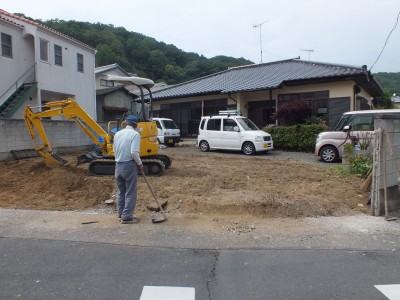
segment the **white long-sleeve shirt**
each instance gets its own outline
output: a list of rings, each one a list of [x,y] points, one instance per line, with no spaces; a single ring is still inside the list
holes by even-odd
[[[128,125],[122,130],[117,132],[114,136],[114,142],[113,146],[114,148],[115,162],[122,162],[134,160],[138,166],[142,164],[140,157],[140,135],[133,127]]]

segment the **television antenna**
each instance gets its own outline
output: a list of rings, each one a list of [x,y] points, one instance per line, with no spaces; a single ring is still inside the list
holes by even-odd
[[[308,60],[310,60],[310,53],[315,51],[312,49],[301,49],[301,51],[305,51],[308,52]]]
[[[260,63],[263,63],[262,45],[262,25],[268,22],[269,21],[264,21],[264,22],[257,24],[253,25],[254,28],[259,28],[260,30],[259,29],[260,35],[260,54],[261,56]]]

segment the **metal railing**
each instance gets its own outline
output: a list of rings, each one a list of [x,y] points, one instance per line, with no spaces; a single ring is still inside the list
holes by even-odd
[[[18,80],[0,96],[0,105],[1,105],[19,89],[23,84],[28,82],[32,83],[35,82],[35,75],[36,63],[34,63],[24,74],[17,79]]]

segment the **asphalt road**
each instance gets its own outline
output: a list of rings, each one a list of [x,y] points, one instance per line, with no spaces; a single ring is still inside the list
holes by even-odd
[[[375,286],[400,283],[399,272],[399,252],[383,251],[309,250],[287,250],[283,249],[267,250],[242,249],[224,250],[180,249],[118,245],[112,244],[13,238],[1,238],[0,243],[1,254],[0,269],[0,295],[1,299],[151,299],[197,300],[226,299],[337,299],[370,300],[399,299],[385,297]],[[195,292],[195,298],[184,297],[179,293],[174,297],[142,298],[144,286],[149,287],[192,288]]]

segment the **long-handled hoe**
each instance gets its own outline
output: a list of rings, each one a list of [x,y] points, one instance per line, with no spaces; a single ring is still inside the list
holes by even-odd
[[[152,217],[152,222],[155,223],[160,223],[166,221],[167,219],[165,212],[159,202],[150,184],[147,179],[147,178],[143,171],[142,173],[143,177],[145,180],[153,196],[153,197],[157,204],[160,210],[161,214],[154,214]]]

